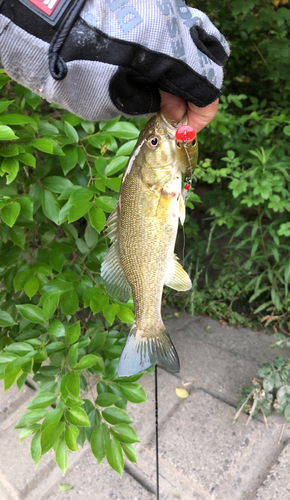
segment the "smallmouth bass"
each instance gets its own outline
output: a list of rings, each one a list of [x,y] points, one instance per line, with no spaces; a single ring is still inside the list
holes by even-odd
[[[157,364],[172,372],[179,372],[180,366],[177,352],[165,328],[161,315],[162,290],[165,285],[179,291],[185,291],[191,289],[191,280],[178,261],[174,251],[179,217],[183,224],[185,217],[185,202],[182,190],[182,173],[191,174],[197,160],[198,147],[196,138],[185,145],[174,138],[178,127],[170,123],[159,111],[147,124],[141,133],[125,170],[117,204],[106,224],[106,231],[111,240],[112,245],[101,266],[101,274],[106,292],[118,301],[127,302],[133,292],[135,319],[128,337],[119,362],[118,371],[119,377],[131,376]]]

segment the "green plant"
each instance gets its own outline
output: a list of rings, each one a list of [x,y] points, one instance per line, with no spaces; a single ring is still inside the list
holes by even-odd
[[[270,416],[271,411],[275,411],[279,413],[283,413],[286,420],[290,422],[290,383],[289,379],[290,369],[290,362],[286,360],[281,356],[277,356],[273,359],[273,363],[266,363],[259,369],[257,374],[261,379],[255,378],[251,386],[242,388],[241,396],[238,402],[238,411],[235,417],[237,419],[242,411],[249,413],[250,417],[255,416],[259,411],[266,417]],[[290,340],[281,334],[276,333],[277,342],[271,347],[281,347],[285,344],[290,348]]]
[[[105,456],[113,469],[122,475],[125,454],[130,461],[136,462],[136,453],[133,445],[138,439],[126,409],[128,401],[139,403],[146,401],[146,394],[137,382],[143,374],[123,380],[117,378],[117,365],[126,337],[126,329],[133,321],[133,303],[123,304],[116,302],[106,294],[100,278],[100,266],[107,249],[107,240],[101,233],[108,213],[114,208],[121,182],[122,172],[136,141],[143,119],[129,121],[118,118],[108,122],[90,123],[45,102],[1,72],[0,79],[2,94],[0,101],[0,273],[1,277],[0,342],[0,376],[7,391],[15,382],[20,390],[29,375],[38,386],[38,391],[15,427],[21,430],[20,441],[32,434],[31,455],[36,464],[49,449],[54,448],[57,465],[65,473],[69,450],[76,451],[87,439],[99,463]]]

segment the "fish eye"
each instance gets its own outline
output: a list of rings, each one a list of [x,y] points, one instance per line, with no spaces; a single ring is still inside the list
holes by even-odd
[[[179,149],[181,147],[181,143],[177,141],[176,144],[176,145]]]
[[[157,148],[159,144],[159,140],[157,136],[151,136],[147,141],[148,146],[152,149],[156,149]]]
[[[192,142],[192,146],[195,146],[196,142],[196,140],[195,138]]]

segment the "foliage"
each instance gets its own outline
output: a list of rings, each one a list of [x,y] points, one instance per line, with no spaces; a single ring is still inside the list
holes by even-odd
[[[188,214],[185,227],[185,261],[196,283],[189,305],[196,312],[209,314],[241,325],[250,320],[252,324],[273,322],[274,328],[284,327],[289,331],[290,298],[288,293],[290,274],[290,220],[289,216],[290,206],[289,184],[290,180],[289,140],[290,130],[289,100],[290,96],[290,74],[285,58],[290,56],[290,12],[288,2],[272,2],[265,0],[236,0],[230,3],[221,0],[217,2],[204,1],[203,8],[231,43],[231,56],[226,66],[225,80],[227,95],[222,96],[218,114],[212,123],[199,134],[201,160],[194,174],[193,182],[196,195],[200,194],[202,204],[192,201],[196,208],[196,215]],[[183,246],[183,238],[179,244],[181,250]]]
[[[235,418],[238,418],[241,411],[246,411],[253,417],[260,411],[265,417],[269,416],[272,410],[284,414],[285,419],[290,422],[290,383],[289,379],[290,369],[290,361],[285,360],[282,356],[277,356],[273,359],[273,363],[264,363],[262,367],[258,370],[258,376],[263,380],[255,378],[251,387],[243,387],[241,396],[238,402],[238,411]],[[286,345],[290,348],[290,339],[279,333],[275,333],[277,340],[272,347],[282,347]]]
[[[109,122],[91,123],[49,105],[20,85],[14,83],[2,72],[0,76],[2,95],[0,102],[0,175],[0,264],[1,283],[0,338],[0,376],[7,391],[16,381],[19,391],[30,374],[38,387],[37,394],[27,407],[27,412],[21,416],[15,428],[21,429],[20,442],[32,434],[31,455],[36,464],[49,449],[54,448],[56,461],[62,472],[66,470],[69,450],[76,451],[87,439],[99,464],[105,456],[111,467],[121,475],[124,464],[124,454],[130,461],[136,462],[136,453],[133,445],[138,439],[126,409],[128,401],[140,403],[146,400],[145,392],[137,382],[142,375],[119,380],[116,374],[118,361],[126,338],[125,330],[133,321],[133,302],[124,305],[113,300],[106,294],[100,278],[100,266],[107,249],[107,240],[101,233],[108,213],[114,208],[120,187],[122,172],[135,143],[144,120],[136,119],[130,122],[118,118]]]

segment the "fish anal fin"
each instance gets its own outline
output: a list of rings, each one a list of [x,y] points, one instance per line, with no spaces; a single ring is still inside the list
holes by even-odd
[[[116,240],[111,247],[103,262],[101,266],[101,275],[105,289],[110,296],[115,299],[122,302],[128,302],[132,293],[130,285],[128,283],[122,268],[119,254],[118,249],[118,244]]]
[[[191,281],[189,276],[178,261],[176,255],[174,256],[167,280],[164,284],[171,288],[178,291],[186,291],[191,289],[192,285]]]
[[[139,373],[157,364],[163,366],[168,372],[177,373],[180,371],[180,365],[178,355],[174,346],[165,328],[155,336],[140,334],[134,323],[129,334],[118,365],[118,377],[128,377]]]

